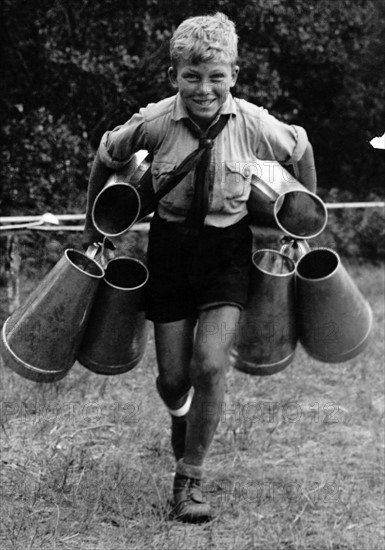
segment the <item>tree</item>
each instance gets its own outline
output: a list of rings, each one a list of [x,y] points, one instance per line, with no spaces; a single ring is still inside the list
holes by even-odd
[[[236,94],[264,106],[281,119],[305,126],[315,149],[320,187],[348,187],[358,195],[364,190],[378,191],[384,171],[384,161],[367,145],[370,138],[383,133],[384,108],[382,94],[383,87],[385,4],[374,0],[252,0],[245,4],[222,0],[204,2],[156,0],[95,0],[29,0],[3,0],[1,22],[2,50],[1,113],[3,122],[1,150],[3,191],[2,196],[2,212],[30,212],[56,208],[80,212],[84,207],[86,184],[93,152],[105,130],[125,121],[141,106],[173,93],[167,81],[168,42],[173,30],[185,17],[221,10],[236,22],[240,40],[240,59],[241,71]]]

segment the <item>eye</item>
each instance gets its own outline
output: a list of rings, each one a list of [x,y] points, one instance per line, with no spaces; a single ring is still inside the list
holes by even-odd
[[[217,73],[210,76],[211,80],[211,81],[215,82],[219,82],[223,80],[224,79],[224,75],[221,73]]]
[[[183,77],[189,82],[195,82],[199,81],[199,76],[197,74],[193,73],[188,73]]]

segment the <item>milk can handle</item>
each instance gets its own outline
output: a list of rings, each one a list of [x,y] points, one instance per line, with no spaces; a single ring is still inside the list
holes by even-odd
[[[93,242],[87,249],[86,254],[89,258],[94,259],[99,252],[102,247],[102,243]]]

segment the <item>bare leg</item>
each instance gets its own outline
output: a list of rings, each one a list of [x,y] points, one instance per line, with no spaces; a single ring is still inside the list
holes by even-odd
[[[187,428],[183,458],[177,462],[173,488],[174,500],[174,512],[176,519],[181,521],[198,522],[210,521],[214,516],[210,504],[206,502],[202,490],[203,462],[213,438],[219,421],[224,395],[226,371],[229,363],[229,352],[233,345],[238,325],[240,311],[234,306],[223,306],[200,313],[195,340],[193,355],[190,365],[190,379],[195,391],[192,403],[187,418]]]
[[[193,356],[190,366],[190,379],[195,391],[191,407],[187,419],[187,429],[185,445],[184,463],[198,467],[202,465],[217,428],[221,412],[225,388],[225,376],[229,361],[229,353],[234,343],[238,326],[240,311],[236,306],[226,305],[200,313],[195,342]]]
[[[189,375],[189,365],[192,357],[194,329],[195,322],[189,319],[176,322],[155,325],[155,338],[159,375],[157,382],[158,391],[166,405],[172,412],[179,409],[186,403],[186,394],[191,386]],[[171,413],[171,443],[174,455],[177,461],[184,456],[186,428],[186,415],[176,417]]]
[[[159,380],[162,390],[162,396],[168,407],[178,409],[178,401],[184,396],[191,386],[189,374],[189,367],[193,350],[194,328],[195,322],[189,318],[184,320],[161,324],[155,324],[155,341],[158,367],[159,371]]]

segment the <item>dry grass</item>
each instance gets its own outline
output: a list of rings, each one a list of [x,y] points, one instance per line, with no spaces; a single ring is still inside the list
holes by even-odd
[[[1,436],[2,446],[0,547],[5,550],[31,549],[54,550],[181,550],[185,549],[268,550],[381,550],[384,542],[384,354],[383,267],[346,266],[371,303],[375,316],[374,342],[362,355],[344,364],[324,364],[311,359],[299,347],[294,364],[273,377],[255,378],[233,370],[229,372],[226,403],[208,461],[205,490],[219,517],[206,527],[181,524],[168,519],[167,508],[174,466],[169,441],[169,420],[154,388],[156,369],[153,341],[149,342],[145,359],[135,370],[125,375],[110,377],[97,376],[76,364],[66,378],[56,384],[40,385],[26,380],[1,366]]]

